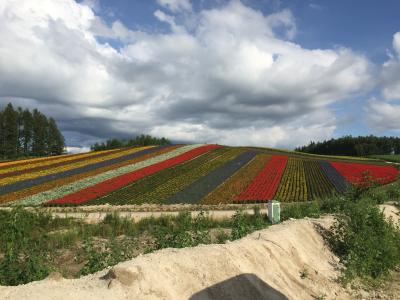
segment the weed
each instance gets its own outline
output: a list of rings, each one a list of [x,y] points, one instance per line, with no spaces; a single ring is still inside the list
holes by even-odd
[[[300,277],[301,279],[305,279],[309,277],[309,272],[307,268],[303,268],[300,272]]]

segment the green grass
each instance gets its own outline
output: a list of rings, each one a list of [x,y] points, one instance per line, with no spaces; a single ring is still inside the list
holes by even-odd
[[[239,238],[255,230],[267,227],[269,223],[265,216],[256,211],[254,215],[248,215],[239,211],[234,217],[220,220],[211,219],[205,211],[193,219],[189,212],[183,212],[176,216],[163,216],[159,218],[147,218],[135,223],[129,219],[121,218],[115,214],[107,215],[105,219],[98,224],[86,224],[79,220],[54,218],[49,215],[38,212],[29,212],[21,208],[17,208],[10,211],[0,211],[0,285],[16,285],[43,279],[52,271],[58,271],[66,277],[71,278],[95,272],[142,254],[169,247],[179,248],[195,246],[199,244],[205,244],[222,242]]]
[[[374,158],[386,161],[395,162],[399,162],[400,164],[400,154],[396,154],[392,155],[374,155],[369,157]]]

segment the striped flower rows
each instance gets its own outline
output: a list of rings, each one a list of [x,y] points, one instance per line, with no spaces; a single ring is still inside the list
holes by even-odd
[[[149,159],[137,163],[112,170],[90,177],[79,180],[75,182],[40,193],[27,197],[17,202],[18,205],[39,205],[46,202],[63,197],[64,196],[86,188],[115,177],[140,169],[184,153],[202,146],[203,145],[188,145]]]
[[[182,186],[183,177],[186,181],[190,178],[189,174],[197,170],[200,166],[204,166],[209,162],[214,161],[224,153],[226,153],[226,148],[217,148],[195,158],[178,165],[163,170],[134,182],[123,188],[112,192],[98,199],[89,202],[88,204],[99,204],[112,203],[118,205],[152,203],[162,203],[162,200],[170,195],[172,182],[176,182],[176,185]]]
[[[10,193],[0,195],[0,203],[9,203],[46,191],[63,186],[82,179],[90,177],[112,170],[139,162],[171,151],[179,147],[178,145],[167,147],[157,147],[141,151],[125,156],[92,165],[88,165],[80,170],[75,169],[74,172],[68,175],[62,176],[56,179],[53,178],[48,181],[42,182],[26,188],[20,189]]]
[[[275,196],[276,199],[283,202],[296,201],[308,201],[308,190],[306,182],[306,176],[302,160],[295,158],[289,158],[277,192]]]
[[[45,168],[56,167],[60,163],[65,164],[81,160],[93,158],[121,151],[122,150],[105,150],[107,151],[92,152],[79,154],[75,154],[64,156],[65,155],[52,157],[52,159],[43,160],[39,161],[34,160],[33,162],[28,162],[0,169],[0,178],[12,176],[18,172],[31,172],[37,170],[41,168]]]
[[[189,160],[217,147],[216,145],[206,145],[208,146],[197,147],[186,152],[170,158],[150,165],[128,173],[108,179],[97,184],[86,188],[76,193],[69,194],[63,197],[50,201],[49,204],[80,204],[107,194],[113,191],[121,188],[139,179],[183,162]]]
[[[246,165],[240,169],[229,178],[223,183],[201,200],[201,204],[217,204],[226,203],[224,204],[232,203],[235,198],[250,184],[253,179],[262,169],[266,163],[270,158],[270,156],[265,154],[259,154]]]
[[[91,164],[97,163],[99,162],[108,160],[140,151],[141,150],[149,148],[148,146],[143,148],[135,148],[116,153],[112,153],[105,156],[90,158],[87,160],[80,161],[73,163],[60,166],[53,168],[36,171],[30,172],[25,172],[16,176],[11,176],[4,178],[0,179],[0,186],[7,185],[17,182],[35,178],[38,177],[62,172],[74,169]]]
[[[47,162],[44,164],[37,164],[31,165],[27,164],[26,166],[4,170],[2,174],[0,171],[0,179],[5,177],[16,176],[25,173],[31,173],[39,171],[53,169],[57,167],[74,164],[78,162],[87,162],[91,159],[108,156],[110,153],[109,151],[100,151],[91,153],[91,155],[87,155],[77,156],[73,158],[68,157],[63,159]],[[117,151],[113,151],[112,153],[122,152],[122,149]]]
[[[275,155],[265,164],[265,166],[254,179],[250,185],[235,199],[238,201],[264,201],[273,199],[274,196],[281,180],[282,175],[285,169],[288,158],[287,156]]]
[[[152,203],[196,203],[213,204],[252,201],[267,201],[273,199],[284,201],[303,201],[326,198],[335,193],[343,193],[353,184],[360,185],[367,176],[382,185],[397,179],[398,170],[391,166],[344,162],[333,162],[282,155],[270,155],[259,149],[233,148],[214,145],[168,145],[114,150],[29,160],[24,163],[19,162],[0,164],[0,204],[13,205],[92,205],[109,203],[118,205]]]
[[[249,151],[240,154],[233,159],[224,163],[206,175],[200,178],[184,189],[168,198],[166,202],[169,203],[199,203],[204,197],[215,189],[236,172],[244,165],[245,165],[257,155],[254,151]]]

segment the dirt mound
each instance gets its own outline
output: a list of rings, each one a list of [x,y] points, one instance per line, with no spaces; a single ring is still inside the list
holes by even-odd
[[[334,281],[339,274],[338,267],[338,260],[328,249],[318,231],[332,223],[332,218],[319,219],[291,220],[264,230],[256,232],[240,240],[221,245],[204,245],[193,248],[177,249],[166,249],[138,257],[132,260],[119,264],[110,270],[106,270],[74,280],[49,278],[45,280],[15,287],[0,287],[0,299],[175,299],[241,299],[245,296],[250,299],[313,299],[320,297],[343,299],[349,298],[345,290]]]

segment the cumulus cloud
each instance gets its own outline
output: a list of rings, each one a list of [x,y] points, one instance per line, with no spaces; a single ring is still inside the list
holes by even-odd
[[[160,4],[169,9],[169,14],[159,10],[154,13],[155,18],[170,25],[171,31],[166,33],[137,31],[128,28],[119,20],[108,26],[90,6],[70,0],[43,0],[39,2],[3,0],[0,4],[0,85],[0,99],[15,97],[56,117],[66,135],[69,146],[80,146],[100,138],[132,135],[143,132],[183,141],[212,142],[235,145],[249,144],[282,147],[291,147],[331,136],[336,128],[336,119],[328,106],[368,89],[371,84],[371,65],[365,57],[346,48],[328,49],[306,49],[292,41],[296,33],[295,19],[289,10],[283,10],[267,16],[237,0],[218,7],[191,13],[194,21],[189,27],[178,17],[182,10],[187,11],[191,9],[190,1],[159,0]],[[100,42],[100,37],[117,40],[123,44],[117,50],[108,43]]]
[[[400,105],[390,103],[383,101],[375,100],[371,100],[366,108],[369,120],[372,126],[378,130],[383,131],[387,130],[391,130],[400,131]]]
[[[390,55],[388,60],[382,65],[381,78],[382,92],[381,99],[372,99],[368,104],[366,108],[369,124],[374,128],[381,131],[389,130],[400,131],[400,55],[400,32],[396,32],[393,37],[393,44],[394,54]]]

